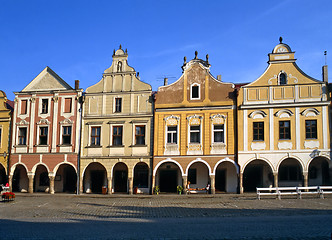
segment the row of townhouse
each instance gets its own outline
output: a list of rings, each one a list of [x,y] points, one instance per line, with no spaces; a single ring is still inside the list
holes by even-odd
[[[323,82],[305,75],[295,63],[294,52],[281,40],[269,55],[268,67],[258,79],[248,84],[236,84],[222,82],[221,77],[212,77],[208,55],[205,60],[199,59],[196,52],[193,60],[184,59],[182,76],[172,84],[165,83],[154,94],[150,85],[141,81],[138,73],[127,64],[128,54],[121,47],[113,53],[113,64],[105,70],[99,82],[87,88],[85,93],[79,86],[79,82],[75,81],[75,88],[71,87],[47,66],[44,70],[20,92],[15,92],[14,111],[4,107],[6,101],[4,93],[0,98],[0,137],[3,156],[0,160],[0,184],[8,181],[13,191],[28,192],[42,192],[118,193],[151,193],[155,186],[159,186],[161,192],[176,192],[177,185],[198,189],[210,184],[212,193],[255,191],[256,187],[327,185],[332,184],[332,171],[330,139],[331,109],[331,99],[327,77],[327,66],[323,66]]]

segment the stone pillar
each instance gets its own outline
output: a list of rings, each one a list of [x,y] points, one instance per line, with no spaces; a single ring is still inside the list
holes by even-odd
[[[133,194],[133,179],[134,178],[130,177],[128,179],[128,192],[130,195]]]
[[[112,194],[112,177],[108,177],[108,194]]]
[[[79,184],[80,193],[84,193],[83,184],[83,177],[80,177]]]
[[[13,175],[9,175],[8,178],[9,187],[9,191],[12,192],[12,183]]]
[[[239,188],[240,194],[243,194],[244,191],[243,186],[243,174],[241,171],[239,174]]]
[[[303,172],[303,175],[304,187],[308,187],[308,172]]]
[[[29,183],[28,187],[28,191],[29,193],[33,193],[33,191],[34,185],[33,187],[34,179],[34,175],[28,175]]]
[[[182,181],[183,193],[187,193],[187,176],[182,176]]]
[[[155,180],[155,175],[152,176],[151,189],[151,194],[154,194]]]
[[[215,194],[215,175],[210,175],[210,180],[211,190],[211,194]]]
[[[273,173],[274,179],[274,187],[278,187],[278,172],[274,172],[276,173]]]
[[[49,184],[50,189],[49,187],[49,192],[50,194],[54,194],[55,190],[54,192],[54,181],[55,177],[53,176],[49,176],[50,186]]]

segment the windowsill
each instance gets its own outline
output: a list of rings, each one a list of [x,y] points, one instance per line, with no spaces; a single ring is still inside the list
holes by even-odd
[[[279,139],[279,141],[291,141],[291,139]]]
[[[71,144],[61,144],[56,146],[60,147],[70,147],[74,145]]]
[[[147,145],[139,144],[135,145],[131,145],[128,147],[147,147]]]
[[[40,144],[38,145],[34,145],[34,147],[49,147],[49,145],[47,144],[44,145]]]
[[[21,148],[29,146],[27,145],[23,145],[19,144],[21,145],[15,145],[13,146],[17,148],[18,147],[23,147]]]
[[[102,146],[100,145],[91,145],[89,146],[84,147],[86,148],[102,148]]]
[[[264,140],[254,140],[251,142],[264,142]]]
[[[123,145],[109,145],[111,146],[107,146],[107,148],[122,148],[126,146]]]
[[[318,138],[307,138],[304,140],[318,140]]]

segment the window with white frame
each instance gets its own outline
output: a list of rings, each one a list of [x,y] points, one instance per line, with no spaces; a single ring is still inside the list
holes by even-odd
[[[196,99],[200,99],[200,85],[196,83],[195,83],[191,85],[191,99],[195,100]]]
[[[27,114],[27,110],[28,100],[21,100],[21,105],[20,114],[22,115]]]
[[[100,146],[101,144],[100,139],[101,141],[101,127],[99,126],[95,126],[91,127],[90,144],[92,146]]]
[[[71,144],[72,128],[71,126],[63,126],[62,129],[62,144],[66,145],[70,145]]]
[[[113,126],[113,130],[112,143],[113,146],[122,146],[122,142],[123,130],[123,126]]]
[[[20,127],[18,130],[18,145],[26,145],[27,143],[27,127]]]
[[[286,85],[287,83],[287,76],[285,72],[281,72],[279,75],[279,85]]]
[[[145,125],[136,125],[135,128],[135,145],[145,145]]]
[[[47,114],[48,112],[48,99],[42,99],[41,113],[43,114]]]
[[[223,143],[225,142],[224,137],[224,124],[214,124],[213,127],[213,142],[216,143]]]
[[[122,98],[115,98],[115,112],[120,113],[118,112],[122,112]]]
[[[40,127],[39,130],[39,145],[47,145],[48,141],[48,127],[42,126],[44,127]]]
[[[200,125],[196,126],[197,125],[193,126],[190,126],[190,143],[200,143]]]
[[[167,144],[177,144],[177,126],[167,126]]]

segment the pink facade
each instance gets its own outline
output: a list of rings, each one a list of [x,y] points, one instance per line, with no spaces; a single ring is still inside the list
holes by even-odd
[[[77,168],[77,162],[79,150],[80,110],[80,105],[79,100],[82,95],[82,89],[73,89],[49,68],[47,67],[31,82],[21,92],[15,92],[15,108],[13,117],[12,140],[9,177],[13,191],[30,192],[34,192],[39,191],[52,193],[68,191],[73,192],[76,190]]]

